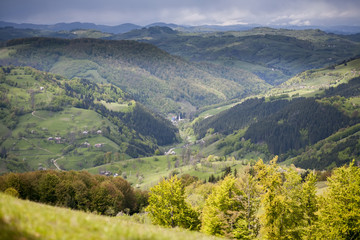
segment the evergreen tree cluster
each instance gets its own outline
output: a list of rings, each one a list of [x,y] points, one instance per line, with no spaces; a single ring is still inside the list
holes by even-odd
[[[343,128],[353,124],[351,119],[332,106],[319,104],[313,97],[308,99],[294,99],[289,104],[281,110],[265,119],[258,120],[257,122],[250,125],[244,136],[247,139],[251,139],[251,141],[256,143],[263,142],[267,143],[269,151],[274,154],[283,154],[290,150],[296,150],[317,142],[331,135],[341,128]]]

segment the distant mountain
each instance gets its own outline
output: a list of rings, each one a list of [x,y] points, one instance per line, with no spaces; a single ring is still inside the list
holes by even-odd
[[[98,25],[93,23],[79,23],[81,22],[66,23],[48,24],[50,25],[42,24],[20,23],[22,24],[0,21],[0,27],[6,27],[10,26],[16,28],[29,29],[33,29],[57,31],[70,31],[74,29],[92,29],[108,33],[118,34],[119,33],[124,33],[136,29],[154,27],[156,26],[161,27],[169,27],[176,30],[187,32],[213,32],[236,31],[242,31],[249,30],[256,27],[261,27],[264,25],[254,24],[246,24],[224,25],[202,25],[196,26],[184,25],[180,25],[172,23],[155,22],[144,26],[140,26],[135,24],[129,23],[120,24],[115,26],[102,25]],[[286,25],[269,25],[265,26],[277,29],[291,29],[295,30],[318,29],[322,30],[326,32],[346,35],[360,33],[360,26],[345,26],[341,25],[337,26],[308,26]]]
[[[39,30],[58,31],[70,31],[76,29],[91,29],[101,31],[107,33],[111,33],[115,34],[127,32],[136,29],[140,28],[142,27],[134,24],[128,23],[127,23],[115,26],[98,25],[91,23],[82,23],[78,22],[68,23],[59,23],[51,25],[47,25],[31,24],[26,23],[20,24],[1,21],[0,22],[0,27],[11,27],[23,29],[35,29]]]
[[[179,31],[175,31],[168,27],[150,27],[135,30],[122,34],[109,37],[113,39],[124,39],[141,41],[153,44],[166,51],[174,55],[180,56],[190,61],[204,63],[204,62],[229,67],[235,67],[239,69],[243,69],[251,72],[272,85],[276,85],[281,83],[301,72],[309,69],[325,67],[335,64],[356,56],[360,55],[360,43],[356,34],[347,36],[326,33],[320,30],[296,30],[265,28],[262,27],[244,31],[237,31],[206,33],[186,33]]]
[[[1,50],[0,65],[12,65],[30,66],[42,70],[63,75],[69,78],[78,77],[85,78],[97,83],[112,83],[130,94],[138,101],[159,112],[166,113],[189,113],[195,111],[197,107],[223,102],[236,98],[240,98],[269,89],[269,85],[250,72],[236,68],[209,64],[195,64],[169,54],[150,44],[124,40],[120,41],[92,39],[77,39],[71,40],[48,38],[28,38],[8,41],[6,47]]]

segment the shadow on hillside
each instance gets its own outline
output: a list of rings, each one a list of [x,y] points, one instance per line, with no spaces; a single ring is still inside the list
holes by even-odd
[[[20,229],[16,226],[16,221],[12,221],[10,224],[6,221],[3,219],[4,217],[1,219],[0,220],[0,239],[14,240],[16,239],[17,240],[21,239],[22,240],[32,240],[39,239],[39,237],[34,236]]]

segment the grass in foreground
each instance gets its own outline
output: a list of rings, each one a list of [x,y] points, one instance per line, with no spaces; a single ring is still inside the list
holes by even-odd
[[[114,217],[105,217],[78,211],[49,206],[19,199],[0,193],[0,239],[73,239],[176,239],[194,239],[198,240],[205,239],[216,239],[216,238],[199,233],[176,228],[177,229],[169,229],[147,224],[141,224]]]

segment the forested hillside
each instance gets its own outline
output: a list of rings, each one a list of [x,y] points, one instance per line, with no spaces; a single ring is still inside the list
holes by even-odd
[[[227,67],[215,67],[198,65],[186,61],[178,57],[175,57],[152,45],[133,41],[118,41],[87,39],[78,39],[72,40],[45,38],[30,38],[7,41],[7,47],[1,49],[0,64],[5,65],[11,64],[31,66],[41,70],[63,75],[69,78],[77,77],[85,78],[98,83],[112,83],[130,94],[138,101],[159,112],[166,113],[188,113],[193,111],[198,107],[221,102],[236,98],[241,98],[268,89],[268,84],[261,80],[255,75],[243,70],[237,70],[230,73]]]
[[[239,157],[243,157],[245,151],[259,151],[268,154],[280,155],[281,160],[301,154],[294,160],[297,166],[322,169],[330,166],[339,166],[350,161],[354,158],[358,160],[358,150],[360,145],[358,144],[359,130],[356,124],[360,123],[359,108],[359,88],[360,78],[354,78],[347,84],[342,84],[335,88],[330,88],[317,98],[298,98],[283,100],[250,99],[212,117],[207,118],[201,121],[196,121],[193,128],[200,139],[209,134],[215,133],[229,136],[218,142],[217,151],[223,150],[225,155],[232,154]],[[266,144],[266,149],[262,148],[263,144]],[[259,146],[253,145],[255,142]]]
[[[360,54],[360,45],[357,39],[346,36],[327,33],[319,30],[295,30],[264,28],[256,28],[244,31],[237,31],[209,33],[186,33],[174,31],[169,28],[153,27],[151,28],[134,30],[130,32],[121,34],[111,38],[122,39],[132,39],[151,43],[168,52],[175,55],[181,56],[189,60],[197,62],[209,62],[232,68],[246,69],[272,85],[280,84],[300,72],[315,68],[326,67],[340,62]]]
[[[131,99],[129,95],[117,87],[111,84],[96,84],[85,79],[75,78],[70,80],[58,75],[42,72],[29,67],[1,67],[0,71],[1,103],[1,143],[1,171],[23,171],[44,168],[78,169],[95,166],[126,158],[151,155],[158,149],[158,145],[170,144],[178,141],[177,130],[169,121],[148,111],[140,104]]]

